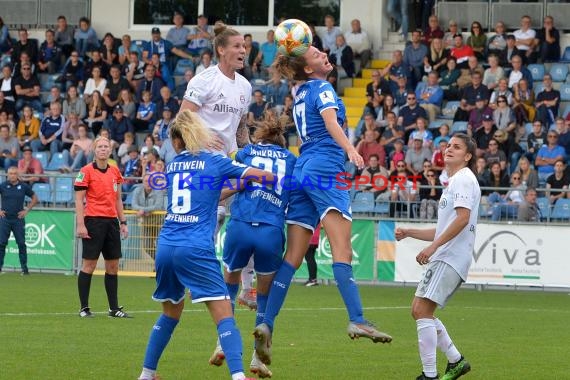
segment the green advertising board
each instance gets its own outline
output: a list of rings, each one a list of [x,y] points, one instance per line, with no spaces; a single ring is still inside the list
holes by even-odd
[[[26,217],[25,233],[28,259],[28,266],[30,269],[55,270],[72,270],[75,245],[75,226],[74,222],[75,214],[72,210],[68,211],[64,210],[32,210]],[[18,249],[12,233],[10,237],[6,251],[4,268],[8,268],[13,267],[19,269],[20,265],[18,255]]]
[[[375,230],[375,225],[374,221],[364,220],[353,220],[352,226],[353,270],[355,280],[374,280]],[[334,279],[332,268],[332,257],[330,245],[325,233],[321,230],[320,244],[315,256],[317,263],[319,279]],[[226,223],[219,232],[216,247],[216,255],[221,259],[225,234]],[[296,273],[296,277],[301,279],[308,278],[307,268],[304,262]]]

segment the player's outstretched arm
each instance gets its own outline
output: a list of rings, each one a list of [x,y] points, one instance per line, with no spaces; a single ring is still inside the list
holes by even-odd
[[[397,241],[403,240],[405,238],[409,237],[424,241],[433,241],[435,237],[435,228],[423,229],[401,228],[399,227],[395,229],[395,237]]]
[[[360,169],[364,169],[364,163],[363,159],[352,144],[346,136],[342,128],[338,123],[336,110],[334,108],[330,108],[322,111],[321,115],[325,123],[327,130],[331,136],[347,154],[350,161],[356,165]]]

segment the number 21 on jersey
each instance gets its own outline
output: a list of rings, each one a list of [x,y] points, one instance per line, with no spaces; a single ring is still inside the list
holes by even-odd
[[[277,178],[276,179],[277,182],[274,190],[277,195],[282,195],[282,180],[286,173],[286,160],[279,158],[272,159],[272,158],[256,156],[252,158],[251,165],[254,167],[264,170],[272,172]],[[262,184],[257,183],[253,183],[250,185],[257,187],[262,187]]]

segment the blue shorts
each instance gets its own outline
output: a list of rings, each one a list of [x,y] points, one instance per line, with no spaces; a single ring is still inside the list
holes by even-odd
[[[223,262],[228,272],[232,272],[239,271],[246,267],[252,255],[254,258],[254,269],[259,274],[271,274],[276,272],[281,266],[284,249],[285,238],[283,228],[263,223],[256,223],[254,224],[238,220],[230,219],[227,225],[223,253]]]
[[[344,167],[341,163],[327,162],[313,158],[302,162],[298,160],[293,172],[295,185],[291,191],[286,219],[286,223],[299,225],[313,231],[319,222],[329,211],[334,210],[339,211],[347,220],[352,220],[351,205],[349,191],[341,189],[347,185],[337,180],[337,176],[344,171]]]
[[[158,243],[156,254],[156,278],[157,286],[152,298],[160,302],[169,301],[176,304],[184,300],[186,287],[190,290],[192,297],[192,303],[196,303],[208,301],[230,299],[221,271],[220,264],[213,251],[200,249],[167,245]]]

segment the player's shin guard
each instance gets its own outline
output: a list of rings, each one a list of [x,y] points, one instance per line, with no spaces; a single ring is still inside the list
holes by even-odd
[[[156,370],[160,358],[171,337],[174,330],[178,323],[178,320],[174,319],[162,314],[153,326],[149,339],[144,360],[143,367],[152,370]]]
[[[265,316],[265,312],[267,307],[268,295],[260,294],[258,291],[257,296],[257,306],[255,325],[254,327],[262,323],[263,323],[264,318]]]
[[[230,284],[226,282],[226,286],[229,294],[232,307],[232,312],[236,311],[235,310],[235,303],[238,291],[239,291],[239,284]]]
[[[436,358],[437,336],[437,332],[434,320],[429,318],[424,318],[416,320],[417,327],[418,343],[420,356],[423,367],[423,371],[426,376],[433,377],[437,377]]]
[[[334,277],[337,283],[337,286],[345,304],[349,317],[350,322],[357,323],[364,323],[364,321],[362,306],[358,288],[354,280],[353,275],[352,266],[345,263],[337,263],[332,264]]]
[[[223,352],[224,352],[226,361],[231,374],[243,372],[242,353],[242,339],[239,331],[236,326],[234,317],[231,317],[220,320],[217,326],[218,335]]]
[[[270,329],[273,330],[274,321],[280,310],[283,304],[291,282],[296,270],[292,265],[285,261],[284,261],[273,279],[267,302],[263,323],[267,324]]]

